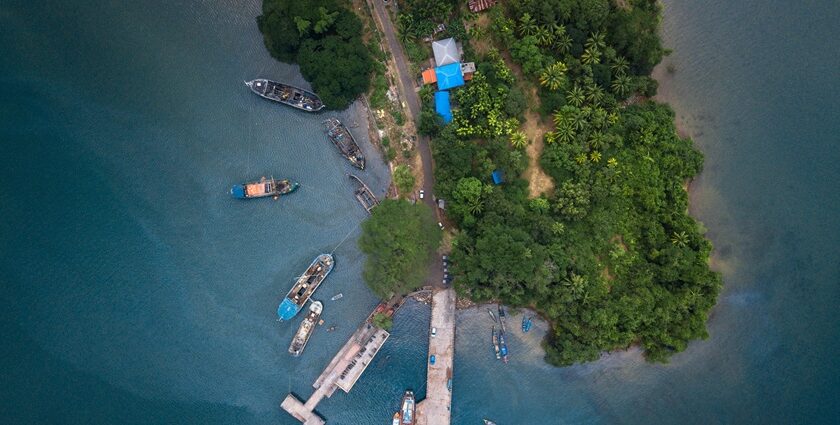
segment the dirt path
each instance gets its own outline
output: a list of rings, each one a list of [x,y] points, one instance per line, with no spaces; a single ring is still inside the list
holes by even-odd
[[[524,174],[529,183],[529,195],[531,199],[550,192],[554,189],[554,182],[544,171],[540,165],[540,160],[544,147],[543,135],[549,130],[548,126],[542,123],[540,115],[529,108],[525,113],[525,122],[523,125],[523,130],[531,142],[526,149],[529,159],[529,164]],[[530,101],[534,102],[537,97],[536,90],[532,89],[529,94]]]

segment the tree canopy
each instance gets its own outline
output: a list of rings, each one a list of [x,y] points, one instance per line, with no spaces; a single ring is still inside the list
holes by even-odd
[[[427,274],[427,267],[432,257],[433,252],[440,242],[441,234],[430,208],[422,203],[413,204],[403,200],[386,199],[380,205],[373,209],[371,217],[361,224],[363,232],[358,241],[359,247],[367,256],[363,274],[366,283],[380,298],[388,298],[395,293],[404,294],[421,287]]]
[[[258,26],[264,37],[265,44],[272,56],[283,62],[300,64],[302,74],[312,85],[313,89],[330,109],[344,109],[361,94],[367,91],[370,85],[370,76],[374,66],[370,53],[361,38],[362,24],[358,17],[337,0],[302,0],[296,1],[274,0],[263,0],[263,14],[257,18]]]
[[[548,361],[559,366],[596,359],[602,352],[639,344],[650,361],[665,361],[670,354],[684,350],[690,340],[706,337],[705,321],[721,287],[720,276],[708,268],[711,246],[699,224],[687,214],[688,198],[684,185],[702,169],[703,158],[688,139],[677,136],[670,107],[650,101],[626,102],[633,93],[651,95],[657,85],[647,74],[665,53],[656,34],[660,10],[655,0],[628,0],[624,9],[607,0],[522,0],[491,9],[493,37],[497,46],[508,49],[530,83],[538,89],[544,118],[555,126],[544,135],[545,147],[539,164],[555,183],[553,192],[529,199],[528,182],[520,178],[528,162],[520,134],[520,112],[506,106],[518,92],[514,75],[496,50],[477,60],[477,72],[467,85],[452,91],[459,108],[453,111],[453,122],[432,133],[437,194],[447,199],[447,213],[458,227],[451,254],[454,283],[460,294],[478,301],[497,300],[514,307],[533,307],[552,325],[545,345]],[[508,180],[502,185],[491,184],[491,172],[501,168]]]

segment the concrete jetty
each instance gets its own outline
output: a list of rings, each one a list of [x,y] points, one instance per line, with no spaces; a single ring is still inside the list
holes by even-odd
[[[430,326],[436,329],[436,335],[429,337],[429,356],[435,355],[435,365],[428,364],[427,371],[426,398],[417,405],[417,425],[445,425],[450,424],[452,394],[451,389],[451,383],[454,361],[455,327],[455,304],[456,296],[453,288],[434,290],[432,301],[431,321]]]
[[[316,389],[305,404],[292,394],[288,394],[281,404],[281,408],[306,425],[325,425],[325,421],[313,411],[324,397],[330,398],[337,387],[348,393],[390,335],[388,332],[366,321],[350,338],[334,357],[312,386]]]

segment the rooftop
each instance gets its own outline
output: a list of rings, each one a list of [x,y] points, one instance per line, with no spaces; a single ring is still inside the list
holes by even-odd
[[[460,54],[454,38],[447,38],[447,39],[435,41],[432,44],[435,60],[438,67],[454,63],[460,62]]]

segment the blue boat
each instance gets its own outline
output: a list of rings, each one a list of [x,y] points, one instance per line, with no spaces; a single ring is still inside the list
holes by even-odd
[[[334,265],[334,257],[330,254],[321,254],[313,261],[304,273],[297,280],[295,284],[278,307],[277,313],[280,321],[286,321],[294,318],[331,271]]]
[[[531,317],[527,317],[523,316],[522,323],[522,331],[527,333],[528,332],[529,332],[532,326],[532,322]]]

